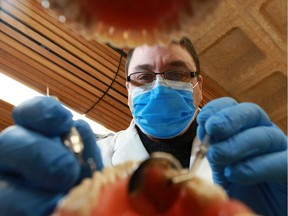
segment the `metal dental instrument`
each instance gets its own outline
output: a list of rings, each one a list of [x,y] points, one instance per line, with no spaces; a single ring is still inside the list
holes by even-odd
[[[142,183],[143,173],[149,166],[153,166],[157,165],[161,166],[165,168],[169,167],[176,170],[179,174],[173,177],[168,180],[168,184],[176,184],[191,180],[195,175],[201,163],[207,152],[210,145],[210,136],[206,134],[203,139],[201,143],[198,144],[195,154],[195,159],[192,164],[191,170],[181,174],[182,167],[179,161],[171,155],[167,153],[163,152],[156,152],[152,153],[150,158],[141,163],[137,169],[133,173],[130,179],[129,184],[129,194],[132,194],[140,188]]]
[[[97,169],[96,164],[92,158],[88,158],[86,162],[83,156],[84,146],[84,145],[80,134],[75,126],[73,126],[70,130],[68,134],[64,136],[63,141],[65,145],[69,150],[75,154],[80,163],[80,164],[84,165],[83,164],[87,163],[90,169],[92,175],[92,173]],[[55,96],[50,96],[49,93],[49,87],[47,86],[46,90],[46,94],[48,97],[52,97],[59,101],[61,101]]]
[[[76,128],[76,127],[73,126],[67,135],[65,136],[63,141],[66,147],[72,151],[76,156],[81,164],[85,163],[84,162],[83,155],[82,155],[84,148],[84,144],[83,144],[81,136]]]
[[[95,162],[93,158],[89,157],[86,161],[83,155],[84,147],[84,146],[81,135],[80,134],[75,126],[73,126],[70,130],[70,132],[65,136],[63,141],[66,147],[72,151],[76,156],[79,161],[81,165],[87,164],[90,169],[91,175],[96,171],[97,167]]]
[[[175,184],[190,180],[191,179],[195,176],[196,172],[200,166],[201,163],[207,152],[210,145],[210,136],[206,134],[205,135],[202,141],[197,147],[195,155],[195,159],[192,164],[190,171],[186,173],[181,174],[172,178],[171,181],[171,183]]]

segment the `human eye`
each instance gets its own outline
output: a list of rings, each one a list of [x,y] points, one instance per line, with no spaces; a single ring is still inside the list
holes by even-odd
[[[138,85],[142,85],[150,83],[154,81],[154,75],[155,77],[154,73],[148,72],[136,72],[132,74],[131,75],[131,79],[134,83]]]
[[[176,81],[189,82],[190,80],[190,73],[187,71],[168,71],[165,73],[166,79]]]
[[[138,74],[137,79],[140,80],[147,80],[151,79],[151,74],[141,73],[142,74]]]

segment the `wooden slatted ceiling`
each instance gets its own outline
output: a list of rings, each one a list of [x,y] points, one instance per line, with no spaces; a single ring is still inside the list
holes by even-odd
[[[11,112],[13,108],[14,107],[10,104],[0,99],[0,105],[1,109],[0,116],[0,132],[2,128],[6,128],[8,124],[9,125],[12,125],[13,123],[13,121],[11,117]]]
[[[40,12],[43,10],[36,1],[32,1],[2,1],[1,6],[1,45],[1,67],[3,72],[42,93],[45,94],[47,85],[49,87],[51,95],[55,95],[66,105],[102,124],[109,129],[116,131],[126,128],[129,124],[131,117],[129,109],[127,105],[127,98],[125,86],[125,73],[124,68],[125,60],[125,56],[108,46],[100,44],[95,41],[87,41],[48,16],[46,13]]]

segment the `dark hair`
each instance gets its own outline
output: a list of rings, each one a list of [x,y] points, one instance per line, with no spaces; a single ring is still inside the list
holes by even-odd
[[[191,56],[195,63],[196,67],[196,74],[199,75],[200,71],[200,63],[198,55],[195,48],[192,43],[187,37],[183,37],[180,41],[172,41],[172,44],[178,44],[185,49],[186,49]],[[130,49],[127,55],[125,66],[126,77],[127,75],[128,77],[128,71],[131,59],[135,49]]]

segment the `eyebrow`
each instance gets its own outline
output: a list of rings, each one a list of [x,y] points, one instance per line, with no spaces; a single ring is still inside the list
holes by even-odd
[[[136,71],[153,71],[153,66],[148,64],[140,64],[142,65],[138,65],[133,69]]]
[[[185,62],[181,60],[173,60],[175,61],[171,61],[166,64],[166,66],[171,67],[180,67],[185,69],[190,70],[189,67],[189,65]],[[148,64],[140,64],[142,65],[138,65],[133,69],[136,71],[153,71],[154,69],[154,67],[152,65]]]
[[[177,60],[173,61],[168,62],[168,64],[167,65],[171,67],[180,67],[185,69],[190,70],[189,67],[189,65],[185,62],[181,60]]]

